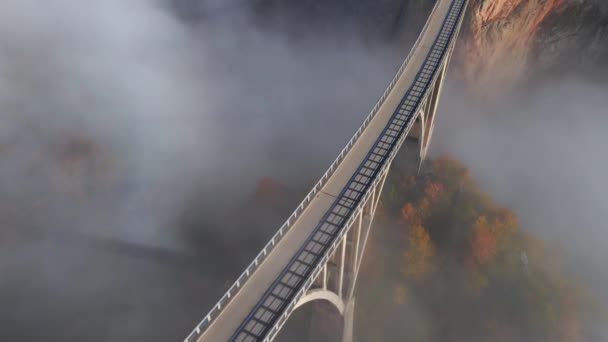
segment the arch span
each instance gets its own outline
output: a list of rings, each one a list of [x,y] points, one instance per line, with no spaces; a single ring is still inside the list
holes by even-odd
[[[314,289],[308,291],[298,302],[295,307],[296,309],[305,304],[311,302],[315,300],[325,300],[332,304],[339,312],[342,316],[344,313],[345,305],[342,299],[335,293],[325,289]]]

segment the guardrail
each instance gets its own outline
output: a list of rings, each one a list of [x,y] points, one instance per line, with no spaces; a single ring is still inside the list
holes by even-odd
[[[377,187],[383,177],[377,177],[368,188],[362,199],[357,206],[350,217],[345,224],[344,229],[342,229],[315,268],[312,272],[310,277],[306,281],[294,297],[281,317],[277,321],[266,337],[263,341],[268,342],[272,341],[285,323],[301,298],[312,285],[322,270],[324,266],[335,252],[346,235],[350,230],[353,225],[355,220],[361,213],[364,207],[372,194],[371,190]],[[390,162],[386,162],[379,171],[378,175],[385,173],[390,165]],[[393,160],[399,149],[395,148],[391,153],[388,159]],[[408,125],[407,132],[413,127],[414,119]],[[400,146],[407,135],[408,134],[404,134],[400,139]]]
[[[193,342],[210,326],[213,321],[230,302],[251,275],[267,257],[281,239],[289,230],[293,223],[307,207],[315,196],[322,188],[335,171],[379,110],[403,73],[414,52],[419,45],[430,24],[432,18],[438,7],[440,0],[438,0],[430,14],[428,19],[408,55],[397,71],[397,72],[380,98],[370,112],[362,124],[313,188],[260,252],[237,279],[234,283],[186,338],[185,337],[184,342]]]
[[[351,215],[344,225],[344,227],[335,238],[333,242],[312,272],[310,276],[302,286],[294,297],[281,316],[276,322],[263,341],[268,342],[272,341],[285,323],[301,298],[305,295],[308,290],[317,278],[325,265],[333,255],[346,235],[352,227],[356,218],[360,215],[373,192],[372,189],[377,187],[383,177],[377,176],[368,188]],[[376,175],[381,175],[387,172],[391,164],[416,120],[411,120],[407,125],[404,132],[398,140],[394,148]],[[455,27],[453,37],[457,37],[461,26],[464,14],[462,13]],[[431,88],[427,87],[419,103],[423,103],[430,94]],[[455,44],[455,39],[446,48],[446,52],[453,48]],[[444,54],[441,61],[438,65],[446,62],[448,54]],[[463,0],[463,9],[467,9],[468,0]],[[429,84],[434,84],[439,74],[436,74]]]

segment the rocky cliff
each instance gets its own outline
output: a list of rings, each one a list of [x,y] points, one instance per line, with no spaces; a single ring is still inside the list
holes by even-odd
[[[561,73],[572,71],[588,71],[593,67],[606,65],[608,58],[608,13],[602,2],[585,0],[576,1],[554,0],[472,0],[463,33],[463,40],[459,58],[461,75],[476,89],[507,89],[518,83],[538,74],[545,74],[559,68]]]

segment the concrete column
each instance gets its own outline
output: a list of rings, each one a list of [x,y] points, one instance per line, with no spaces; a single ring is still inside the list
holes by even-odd
[[[421,135],[423,137],[420,141],[420,157],[421,163],[425,160],[428,150],[434,128],[435,117],[446,71],[448,65],[444,63],[434,84],[433,84],[427,101],[427,105],[425,109],[425,120],[422,128],[423,132]]]
[[[325,266],[323,268],[323,276],[322,283],[323,289],[327,289],[327,264],[325,264]]]
[[[345,269],[346,246],[346,236],[345,234],[342,242],[340,264],[340,270],[338,286],[338,295],[341,299],[342,297],[342,291],[344,279]]]
[[[355,298],[351,297],[346,303],[343,317],[344,323],[343,327],[342,340],[344,342],[353,342],[354,328],[354,320]]]
[[[355,236],[356,242],[354,248],[352,267],[352,271],[354,274],[356,267],[357,263],[358,264],[361,235],[362,228],[363,224],[363,211],[361,211],[358,218],[356,223],[357,227],[356,232],[356,238]]]
[[[362,241],[357,262],[353,265],[354,270],[352,279],[349,290],[346,294],[347,298],[354,297],[354,292],[365,249],[372,227],[372,225],[375,214],[385,182],[388,177],[388,170],[380,177],[382,177],[380,182],[374,190],[373,194],[378,194],[374,196],[370,200],[366,205],[367,207],[369,204],[369,215],[364,223],[363,220],[364,216],[361,217],[361,222],[366,230]],[[388,169],[390,168],[390,164]]]

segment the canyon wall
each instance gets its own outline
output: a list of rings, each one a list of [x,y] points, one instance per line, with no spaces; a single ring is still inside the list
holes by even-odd
[[[512,88],[521,82],[537,76],[547,75],[558,70],[561,74],[576,71],[588,72],[597,65],[605,65],[608,58],[608,14],[604,5],[600,2],[588,1],[542,0],[472,0],[469,7],[468,18],[465,23],[459,55],[457,71],[475,91],[498,91]]]

